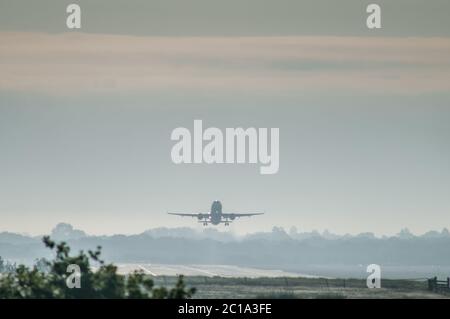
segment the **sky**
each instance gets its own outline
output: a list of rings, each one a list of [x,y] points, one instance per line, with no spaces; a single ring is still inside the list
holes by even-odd
[[[214,199],[222,200],[225,212],[265,211],[265,215],[237,221],[228,228],[239,234],[270,230],[273,226],[296,227],[301,231],[328,230],[338,233],[373,232],[377,234],[394,234],[406,226],[415,234],[450,226],[450,124],[450,3],[446,1],[378,1],[382,9],[382,30],[368,30],[365,25],[367,1],[242,1],[171,0],[167,1],[77,1],[82,11],[82,29],[77,31],[67,30],[65,8],[71,1],[44,1],[36,2],[0,0],[0,230],[38,234],[47,233],[57,222],[67,222],[92,234],[137,233],[156,227],[199,226],[196,220],[166,215],[166,211],[207,212]],[[178,127],[192,128],[194,119],[202,119],[204,127],[275,127],[280,128],[280,171],[273,175],[259,175],[259,165],[246,164],[176,165],[170,159],[172,130]]]

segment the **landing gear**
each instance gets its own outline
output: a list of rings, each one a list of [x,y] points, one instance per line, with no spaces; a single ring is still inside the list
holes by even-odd
[[[207,226],[207,222],[203,222],[203,226]]]
[[[228,222],[224,222],[226,223],[223,225],[228,226],[229,226],[229,223]]]

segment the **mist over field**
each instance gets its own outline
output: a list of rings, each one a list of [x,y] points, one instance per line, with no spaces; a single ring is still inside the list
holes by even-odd
[[[336,235],[329,232],[300,232],[294,227],[288,230],[275,226],[272,231],[239,235],[211,228],[200,230],[185,227],[177,228],[155,228],[136,235],[91,236],[80,230],[74,229],[71,225],[61,223],[56,226],[50,235],[54,239],[68,242],[73,251],[93,249],[99,245],[103,248],[104,259],[117,263],[144,264],[200,265],[230,265],[244,267],[253,267],[261,269],[278,269],[295,273],[319,276],[365,278],[367,265],[375,263],[382,267],[384,277],[401,278],[420,278],[448,274],[450,267],[450,255],[447,250],[450,245],[450,235],[447,229],[440,231],[431,231],[419,236],[413,235],[406,229],[401,230],[397,235],[389,237],[377,237],[370,233],[364,233],[357,235]],[[4,259],[17,262],[33,263],[37,258],[45,257],[50,259],[50,253],[42,244],[40,236],[32,237],[3,231],[0,235],[0,255]]]

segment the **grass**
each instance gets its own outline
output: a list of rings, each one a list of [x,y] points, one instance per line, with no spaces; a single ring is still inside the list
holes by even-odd
[[[273,292],[257,294],[255,297],[257,299],[298,299],[298,295],[295,294],[295,293],[288,291],[273,291]]]
[[[216,299],[225,298],[293,299],[339,299],[374,298],[378,299],[383,298],[391,299],[414,298],[450,298],[450,294],[440,294],[428,291],[426,281],[387,279],[382,280],[382,288],[378,289],[371,289],[367,288],[365,279],[338,279],[316,278],[289,278],[281,277],[275,278],[271,277],[251,278],[206,277],[196,276],[185,278],[186,284],[197,288],[197,292],[194,298],[212,298]],[[166,276],[159,276],[153,278],[157,285],[170,286],[175,283],[176,277]]]

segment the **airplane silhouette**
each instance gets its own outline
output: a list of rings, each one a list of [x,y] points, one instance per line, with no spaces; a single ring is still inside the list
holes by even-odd
[[[210,212],[204,213],[167,213],[171,215],[176,215],[186,217],[194,217],[198,218],[199,222],[206,226],[210,223],[214,225],[217,225],[223,222],[225,226],[228,226],[230,222],[236,218],[243,217],[248,217],[256,215],[261,215],[265,213],[222,213],[222,203],[217,200],[212,203]]]

